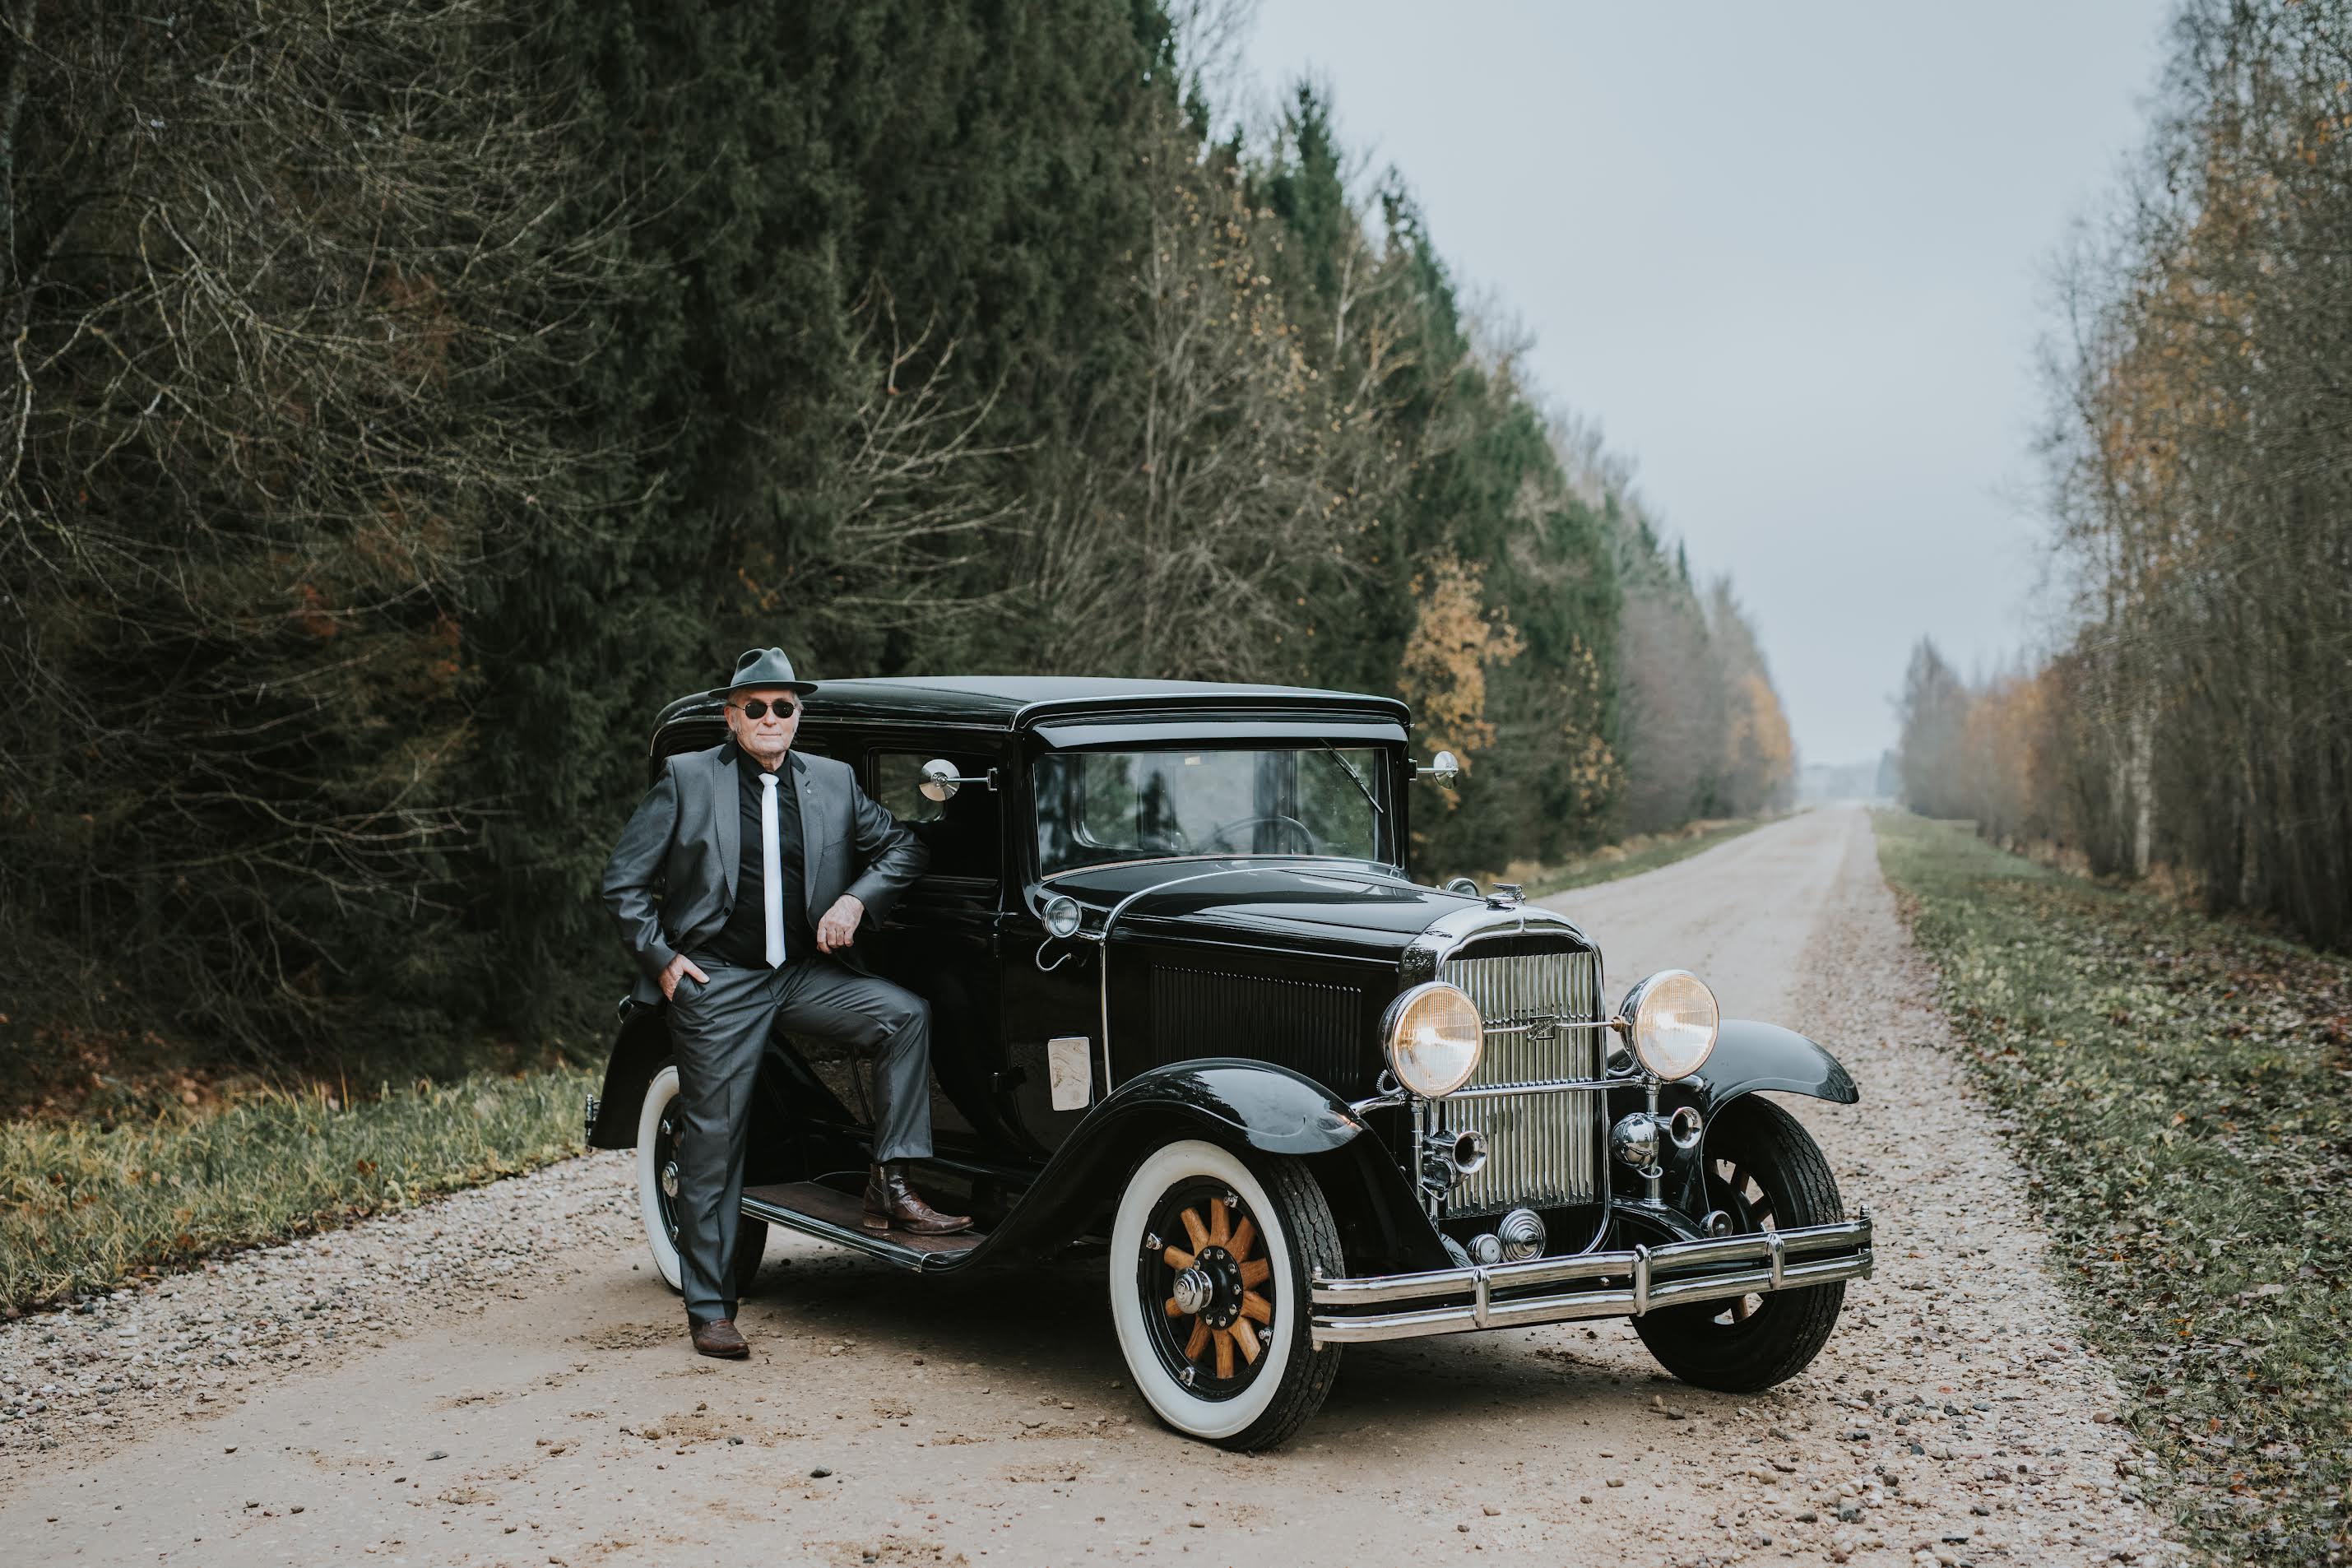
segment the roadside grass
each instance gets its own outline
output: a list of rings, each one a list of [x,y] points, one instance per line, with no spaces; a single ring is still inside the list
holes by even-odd
[[[215,1254],[334,1227],[363,1215],[406,1207],[431,1196],[521,1173],[579,1152],[582,1097],[596,1086],[593,1073],[562,1067],[511,1076],[481,1075],[440,1087],[423,1081],[340,1110],[324,1095],[266,1091],[217,1109],[169,1108],[110,1124],[89,1119],[0,1121],[0,1307],[12,1316]]]
[[[1521,883],[1528,900],[1659,868],[1750,831],[1775,818],[1760,816],[1748,818],[1700,820],[1666,833],[1635,837],[1569,861],[1551,865],[1515,862],[1496,879]]]
[[[1962,825],[1876,813],[1880,860],[1921,945],[1939,969],[1943,1000],[1981,1080],[2007,1115],[2032,1196],[2085,1300],[2093,1341],[2119,1371],[2130,1425],[2169,1470],[2142,1483],[2172,1510],[2193,1543],[2220,1562],[2341,1563],[2352,1555],[2352,964],[2142,894],[2053,871],[1986,845]]]

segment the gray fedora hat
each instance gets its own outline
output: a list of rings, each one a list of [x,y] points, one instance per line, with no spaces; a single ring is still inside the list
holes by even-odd
[[[779,647],[746,649],[738,658],[733,674],[728,684],[729,690],[751,688],[779,688],[804,694],[816,690],[815,684],[797,679],[789,657]]]

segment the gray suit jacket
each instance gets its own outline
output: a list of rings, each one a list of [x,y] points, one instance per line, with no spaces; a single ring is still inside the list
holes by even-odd
[[[624,829],[603,876],[602,894],[640,972],[631,995],[643,1004],[663,1001],[656,977],[678,952],[692,952],[717,934],[732,910],[740,862],[740,752],[731,739],[718,748],[672,755]],[[857,898],[877,922],[927,867],[929,852],[911,832],[859,789],[853,770],[842,762],[793,751],[786,756],[801,811],[807,913],[812,927],[845,892]],[[863,971],[854,946],[831,955]]]

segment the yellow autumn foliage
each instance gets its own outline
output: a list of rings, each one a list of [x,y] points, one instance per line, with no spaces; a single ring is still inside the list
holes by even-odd
[[[1507,664],[1523,650],[1524,641],[1501,607],[1488,608],[1483,599],[1484,568],[1444,552],[1411,583],[1417,606],[1415,620],[1400,662],[1398,687],[1428,734],[1430,748],[1453,750],[1466,772],[1475,752],[1494,745],[1496,731],[1486,712],[1488,668]]]

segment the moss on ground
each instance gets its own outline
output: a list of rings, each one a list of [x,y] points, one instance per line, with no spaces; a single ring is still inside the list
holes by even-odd
[[[2352,964],[2138,894],[2045,869],[1981,842],[1963,825],[1882,812],[1876,818],[1881,863],[1941,982],[1943,1000],[1981,1079],[2010,1120],[2034,1199],[2085,1302],[2094,1342],[2116,1367],[2127,1398],[2126,1419],[2169,1471],[2147,1479],[2197,1545],[2221,1562],[2341,1563],[2352,1558]]]
[[[135,1277],[226,1250],[274,1242],[530,1169],[579,1152],[583,1096],[595,1087],[594,1074],[562,1068],[398,1089],[344,1110],[321,1094],[261,1093],[219,1109],[165,1109],[134,1120],[31,1120],[0,1122],[0,1306],[11,1313],[119,1285]]]

